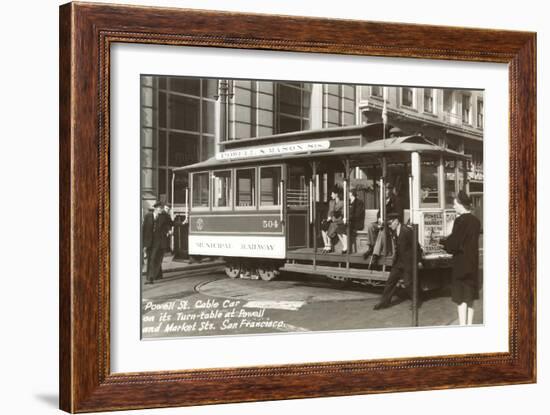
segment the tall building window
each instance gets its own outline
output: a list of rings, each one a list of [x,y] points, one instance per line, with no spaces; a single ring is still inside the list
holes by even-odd
[[[401,88],[402,95],[401,96],[401,105],[403,106],[410,107],[414,107],[414,93],[413,88]]]
[[[258,97],[257,102],[258,107],[257,112],[257,134],[259,137],[273,134],[274,130],[274,82],[258,81],[256,85]]]
[[[479,99],[477,101],[477,127],[482,128],[483,128],[484,119],[483,106],[483,100]]]
[[[444,90],[443,93],[443,110],[447,113],[452,113],[453,111],[453,91],[449,90]]]
[[[156,162],[157,169],[156,186],[157,198],[169,203],[172,201],[172,169],[205,160],[214,156],[215,148],[215,106],[217,91],[217,80],[181,77],[154,77],[157,86],[156,90],[158,99],[157,149],[158,156]],[[186,174],[177,174],[175,180],[173,200],[175,204],[185,204],[185,190],[189,185]]]
[[[471,124],[471,99],[470,95],[466,94],[462,94],[462,122],[467,124]]]
[[[432,114],[434,113],[434,90],[430,88],[424,88],[424,112]]]
[[[371,96],[376,97],[378,97],[382,98],[383,96],[383,87],[381,86],[371,86]]]
[[[276,83],[276,125],[277,133],[282,133],[296,131],[306,130],[310,128],[310,120],[311,92],[312,84],[296,82]]]
[[[361,101],[368,101],[369,97],[372,96],[371,89],[371,87],[367,85],[361,85],[359,88],[359,97]]]
[[[257,136],[257,103],[258,97],[256,81],[240,80],[234,80],[234,92],[232,100],[231,108],[229,112],[229,119],[231,124],[230,133],[230,139],[238,139],[249,138]]]
[[[356,90],[355,86],[351,85],[342,85],[341,91],[342,105],[341,107],[342,111],[340,115],[341,119],[341,126],[356,125]]]
[[[155,165],[157,154],[157,147],[154,139],[155,135],[156,113],[156,108],[157,104],[155,98],[154,84],[153,77],[149,76],[142,76],[141,79],[141,179],[142,199],[151,201],[156,198],[155,189],[156,176]]]
[[[347,85],[325,84],[323,87],[323,128],[327,128],[351,125],[355,125],[356,95],[356,88],[352,85]]]

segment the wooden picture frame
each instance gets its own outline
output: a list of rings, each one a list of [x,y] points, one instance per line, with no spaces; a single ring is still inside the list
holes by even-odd
[[[60,7],[60,408],[69,412],[82,412],[207,404],[480,386],[536,382],[536,33],[343,20],[98,4],[70,3]],[[509,256],[509,352],[413,358],[293,364],[278,366],[135,373],[110,373],[110,294],[109,93],[110,47],[115,43],[162,44],[376,56],[505,63],[509,65],[510,227]]]

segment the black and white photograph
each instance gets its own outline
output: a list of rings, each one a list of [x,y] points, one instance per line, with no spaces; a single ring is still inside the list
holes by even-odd
[[[280,80],[226,79],[144,74],[140,76],[141,110],[140,222],[141,230],[141,339],[318,332],[323,331],[483,325],[483,229],[484,91],[479,89],[454,89],[441,86],[360,85]]]
[[[550,118],[546,116],[550,94],[550,27],[546,2],[417,1],[239,0],[31,0],[4,4],[2,31],[3,124],[2,197],[3,321],[2,369],[5,385],[0,407],[3,414],[113,413],[155,415],[362,415],[393,413],[412,415],[544,414],[550,403],[549,277],[550,261],[550,198],[543,196],[550,177]]]

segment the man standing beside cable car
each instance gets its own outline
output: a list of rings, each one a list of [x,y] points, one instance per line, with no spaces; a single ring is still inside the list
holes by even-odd
[[[399,214],[395,213],[389,213],[387,217],[388,226],[393,234],[395,249],[392,265],[389,277],[387,281],[380,301],[374,306],[374,310],[390,307],[392,298],[395,292],[399,281],[403,280],[405,287],[412,299],[412,261],[413,231],[407,226],[402,224]]]
[[[172,226],[172,221],[169,214],[165,212],[163,203],[159,201],[152,205],[154,209],[152,213],[148,213],[144,219],[142,227],[142,243],[147,257],[146,278],[145,284],[152,284],[154,281],[162,278],[162,263],[165,251],[168,250],[170,245],[168,236]]]

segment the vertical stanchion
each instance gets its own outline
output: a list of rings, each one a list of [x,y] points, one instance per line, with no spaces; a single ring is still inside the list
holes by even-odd
[[[350,265],[351,247],[352,246],[351,241],[351,226],[350,209],[349,192],[350,188],[349,185],[349,179],[346,178],[344,182],[345,186],[345,191],[344,195],[345,207],[344,209],[345,213],[346,237],[346,245],[348,246],[343,246],[343,249],[346,250],[346,268],[349,270]]]
[[[184,222],[188,222],[189,220],[189,188],[185,188],[185,208],[184,210],[185,218]]]
[[[413,196],[414,195],[413,190],[413,176],[409,174],[409,223],[411,224],[415,223]]]
[[[171,184],[171,200],[170,213],[170,217],[173,222],[174,219],[174,202],[175,180],[175,173],[176,172],[172,171]],[[175,236],[173,230],[173,228],[171,228],[170,241],[170,246],[172,253],[175,251]]]
[[[317,209],[317,201],[318,183],[317,166],[317,162],[313,160],[312,167],[312,182],[311,180],[313,190],[312,193],[312,206],[313,228],[313,269],[316,270],[317,245],[317,217],[316,213]]]
[[[279,188],[280,208],[280,221],[283,225],[284,223],[284,182],[282,179],[279,184]]]
[[[411,277],[412,281],[412,326],[418,326],[418,270],[417,266],[418,262],[418,253],[417,249],[418,243],[418,225],[414,222],[412,225],[412,275]]]

